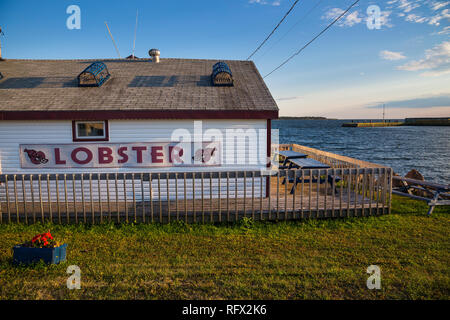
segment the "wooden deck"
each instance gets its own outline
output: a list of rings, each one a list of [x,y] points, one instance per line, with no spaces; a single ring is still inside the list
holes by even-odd
[[[126,222],[160,222],[165,223],[176,220],[181,220],[189,223],[196,222],[211,222],[236,221],[244,217],[252,218],[256,220],[287,220],[307,218],[321,218],[378,215],[388,212],[387,199],[383,199],[381,192],[375,192],[371,195],[364,196],[342,185],[333,190],[329,184],[309,183],[299,183],[296,188],[294,194],[290,194],[292,183],[282,185],[282,178],[272,177],[270,184],[270,197],[227,198],[227,194],[220,194],[221,199],[213,198],[173,200],[135,201],[129,199],[126,203],[122,201],[112,201],[108,203],[95,201],[75,202],[66,202],[62,199],[58,202],[27,202],[19,202],[1,203],[2,222],[17,221],[30,223],[44,219],[58,223],[77,222],[97,223],[107,221]]]
[[[362,216],[389,213],[392,193],[392,168],[295,144],[279,146],[279,150],[292,150],[327,165],[328,169],[305,169],[273,170],[269,178],[267,170],[253,171],[172,172],[96,173],[70,173],[0,174],[0,223],[20,221],[27,223],[50,220],[59,223],[83,222],[96,223],[107,221],[124,222],[159,222],[163,223],[179,220],[189,222],[201,222],[236,221],[245,216],[257,220],[284,220],[313,218]],[[290,194],[292,183],[285,185],[281,183],[285,175],[300,179],[294,193]],[[269,197],[266,192],[266,186],[270,190]]]

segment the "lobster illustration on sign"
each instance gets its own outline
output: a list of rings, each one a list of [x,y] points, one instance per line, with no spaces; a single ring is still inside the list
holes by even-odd
[[[44,164],[48,162],[48,159],[46,159],[45,153],[41,151],[37,151],[32,149],[31,150],[27,149],[24,149],[24,152],[26,152],[32,163],[37,165],[42,164]]]
[[[207,162],[213,157],[216,150],[215,146],[214,148],[212,148],[200,149],[196,151],[194,157],[191,158],[195,161],[202,161],[202,163],[206,163]]]

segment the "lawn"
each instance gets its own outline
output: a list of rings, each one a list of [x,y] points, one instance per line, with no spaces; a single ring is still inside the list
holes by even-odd
[[[430,218],[426,216],[427,207],[424,203],[394,196],[392,214],[376,217],[263,223],[246,220],[233,224],[209,225],[173,223],[169,225],[150,224],[65,225],[38,224],[34,225],[10,224],[0,225],[0,299],[386,299],[450,299],[450,207],[438,207]],[[68,243],[68,261],[62,264],[47,266],[41,263],[30,267],[16,266],[11,263],[13,245],[30,239],[34,234],[49,230],[59,239]],[[368,275],[365,271],[369,265],[378,265],[381,269],[381,290],[370,290],[365,286]],[[69,265],[78,265],[81,270],[81,290],[68,290],[66,269]]]

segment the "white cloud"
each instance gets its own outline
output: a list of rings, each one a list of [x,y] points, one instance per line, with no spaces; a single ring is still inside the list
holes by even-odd
[[[440,9],[441,8],[442,8],[450,4],[450,1],[442,2],[436,1],[431,4],[431,9],[435,11]]]
[[[341,18],[337,23],[338,26],[343,26],[350,27],[356,24],[360,24],[363,20],[358,11],[355,11],[351,13],[348,13]],[[329,10],[322,16],[322,19],[330,20],[334,20],[340,16],[340,15],[345,11],[339,8],[333,8]]]
[[[433,34],[442,35],[450,34],[450,26],[447,26],[442,29],[442,30],[435,33]]]
[[[388,2],[388,4],[391,4],[391,8],[395,7],[396,11],[396,15],[399,17],[403,17],[406,21],[416,23],[424,23],[426,22],[430,25],[439,26],[444,19],[450,21],[450,13],[448,8],[450,1],[433,1],[429,0],[425,1],[421,0],[393,0]],[[422,7],[423,4],[428,4],[428,12],[426,12],[425,8],[419,12],[415,9]],[[414,10],[414,13],[410,12]]]
[[[407,0],[399,0],[400,4],[399,4],[398,8],[402,10],[403,12],[408,13],[414,9],[415,9],[421,6],[421,4],[416,1],[416,2],[413,1],[411,2]]]
[[[337,26],[344,27],[351,27],[365,21],[374,19],[363,14],[356,10],[343,16],[336,24]],[[341,15],[344,11],[343,9],[337,8],[330,9],[321,17],[322,19],[332,21]],[[387,27],[392,27],[389,17],[392,11],[381,11],[380,21],[380,25]]]
[[[282,3],[281,2],[280,0],[271,1],[261,0],[249,0],[249,3],[255,3],[263,5],[267,5],[278,6]]]
[[[382,59],[387,60],[392,60],[390,61],[405,59],[406,57],[400,52],[395,52],[387,50],[384,50],[379,52],[379,54]]]
[[[344,12],[345,11],[339,8],[331,8],[333,9],[329,9],[322,17],[324,19],[329,19],[329,20],[337,18],[338,16]]]
[[[352,26],[359,23],[363,20],[361,16],[360,18],[358,11],[354,11],[354,12],[348,14],[341,19],[338,23],[340,23],[345,26]]]
[[[285,101],[292,100],[301,99],[302,97],[297,96],[294,96],[290,97],[281,97],[276,99],[276,100],[281,101]]]
[[[440,44],[432,48],[425,51],[425,55],[424,59],[414,60],[400,66],[396,68],[400,70],[410,71],[414,71],[427,70],[421,75],[428,76],[438,76],[444,74],[450,73],[450,41],[445,41]]]
[[[448,69],[440,70],[428,71],[424,72],[421,74],[422,76],[431,77],[442,76],[440,75],[450,74],[450,68]]]
[[[423,23],[427,21],[428,19],[429,18],[419,16],[415,14],[408,14],[405,18],[406,21],[418,23]]]
[[[381,13],[380,22],[381,26],[389,27],[393,27],[394,26],[390,23],[390,19],[389,18],[392,12],[393,11],[381,11]]]
[[[438,26],[440,25],[440,20],[445,19],[446,19],[450,20],[450,14],[449,9],[444,9],[439,13],[432,17],[430,17],[428,24]]]

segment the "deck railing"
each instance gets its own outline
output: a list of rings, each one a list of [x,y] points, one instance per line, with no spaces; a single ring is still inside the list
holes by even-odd
[[[306,154],[307,154],[309,158],[312,158],[321,162],[329,165],[333,168],[381,168],[386,167],[378,164],[377,164],[349,157],[343,156],[325,151],[296,144],[280,144],[279,147],[280,150],[291,150]]]
[[[259,171],[185,172],[91,173],[11,174],[0,174],[0,223],[15,222],[34,223],[38,221],[51,221],[57,223],[99,223],[107,221],[122,222],[159,222],[163,223],[179,220],[187,222],[209,222],[236,221],[244,217],[252,218],[256,220],[286,220],[308,218],[363,216],[389,213],[391,199],[392,169],[383,167],[335,167],[330,169],[278,170],[269,175]],[[283,184],[285,177],[290,181]]]

